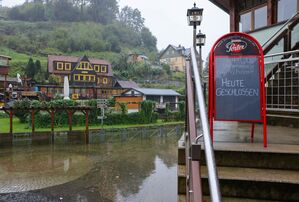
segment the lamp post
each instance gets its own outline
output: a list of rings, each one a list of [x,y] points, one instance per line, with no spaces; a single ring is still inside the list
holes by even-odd
[[[202,74],[202,68],[203,70],[202,63],[202,46],[204,46],[205,45],[206,35],[201,32],[201,30],[199,30],[198,34],[196,36],[196,46],[199,46],[199,67],[200,77]]]
[[[187,17],[189,26],[193,26],[193,46],[195,50],[196,48],[196,26],[201,24],[202,18],[203,9],[201,8],[196,7],[196,3],[194,3],[194,7],[191,7],[193,8],[187,10]]]

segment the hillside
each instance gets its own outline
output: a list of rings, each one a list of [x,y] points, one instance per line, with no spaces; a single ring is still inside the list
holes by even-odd
[[[0,8],[0,16],[4,17],[0,22],[0,55],[7,55],[12,57],[11,66],[9,74],[11,77],[15,77],[17,73],[29,75],[28,69],[33,69],[28,65],[29,58],[33,58],[33,62],[40,60],[41,66],[34,75],[34,79],[38,82],[43,83],[48,83],[47,64],[47,56],[50,54],[59,54],[77,56],[87,55],[89,57],[104,59],[109,60],[112,64],[114,75],[121,79],[134,80],[147,87],[168,87],[176,89],[179,87],[172,85],[172,80],[184,81],[183,74],[174,74],[170,71],[169,66],[153,67],[150,64],[155,62],[158,54],[156,46],[157,39],[144,24],[145,20],[138,9],[134,9],[127,6],[119,10],[116,0],[85,0],[86,4],[80,4],[84,1],[68,0],[62,0],[58,1],[52,0],[30,0],[22,5],[11,8]],[[149,57],[150,63],[142,63],[132,64],[128,63],[128,53],[140,53]],[[150,83],[146,81],[158,81],[158,84]],[[109,10],[109,14],[105,13]]]
[[[120,9],[116,0],[86,0],[82,1],[72,0],[28,0],[24,4],[10,8],[0,8],[0,54],[11,56],[13,59],[10,75],[15,76],[17,72],[24,74],[24,70],[31,56],[34,61],[39,59],[42,65],[40,77],[44,80],[46,73],[47,54],[61,54],[78,56],[87,55],[91,57],[106,59],[113,63],[116,66],[123,62],[123,57],[131,53],[141,53],[147,55],[152,60],[157,56],[156,41],[156,37],[152,35],[149,29],[144,26],[144,21],[139,10],[127,6]],[[40,80],[38,77],[34,79]]]
[[[117,23],[109,25],[103,25],[91,22],[34,22],[12,21],[0,21],[0,32],[1,36],[0,41],[0,48],[1,54],[8,55],[13,57],[11,74],[13,75],[17,71],[22,71],[22,68],[27,64],[29,57],[40,60],[45,71],[46,58],[48,54],[63,54],[81,56],[85,54],[91,57],[104,58],[113,62],[117,61],[119,53],[141,52],[150,55],[155,55],[157,52],[149,50],[147,47],[138,46],[138,41],[134,40],[138,37],[138,33],[134,33],[130,30],[122,26]]]

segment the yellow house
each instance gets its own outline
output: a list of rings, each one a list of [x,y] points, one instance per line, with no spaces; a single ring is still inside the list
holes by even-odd
[[[172,71],[176,71],[183,72],[185,71],[185,67],[186,59],[190,53],[190,49],[186,49],[182,46],[179,46],[177,47],[173,45],[168,45],[168,46],[161,54],[159,58],[160,64],[168,64],[170,67]]]

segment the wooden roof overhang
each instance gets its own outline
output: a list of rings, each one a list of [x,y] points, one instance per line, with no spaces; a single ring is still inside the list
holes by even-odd
[[[220,8],[227,13],[229,13],[230,7],[230,0],[210,0],[210,2],[211,2]]]

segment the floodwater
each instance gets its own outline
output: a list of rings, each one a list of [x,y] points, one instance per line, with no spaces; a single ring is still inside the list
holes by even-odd
[[[166,202],[177,201],[177,142],[181,133],[172,129],[163,130],[163,134],[155,131],[148,131],[145,133],[136,133],[118,135],[113,138],[107,134],[103,140],[103,135],[90,137],[90,144],[74,143],[66,141],[57,140],[55,144],[37,145],[29,144],[0,148],[0,201],[81,201],[93,201],[150,202]]]

